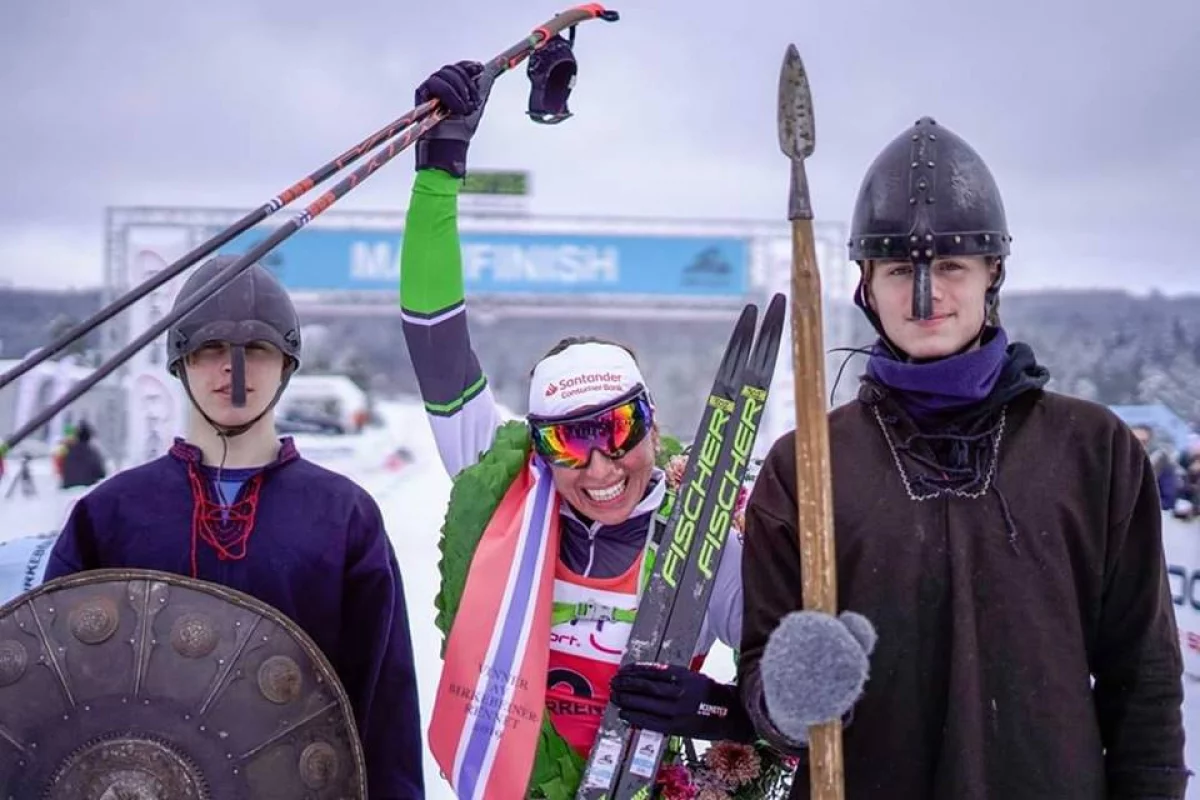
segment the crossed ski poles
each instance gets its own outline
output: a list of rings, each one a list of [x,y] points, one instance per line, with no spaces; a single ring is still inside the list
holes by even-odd
[[[0,443],[0,475],[5,455],[171,327],[351,191],[440,122],[448,112],[432,99],[415,107],[248,214],[77,325],[0,376],[1,390],[209,255],[358,160],[375,147],[381,148],[364,164],[310,204],[306,208],[203,286],[190,301],[171,311],[70,390]],[[590,2],[561,12],[485,64],[485,73],[494,78],[514,68],[559,33],[591,19],[618,21],[619,13]]]

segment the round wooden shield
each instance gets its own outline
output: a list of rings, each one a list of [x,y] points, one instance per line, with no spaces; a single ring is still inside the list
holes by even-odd
[[[299,800],[367,800],[363,754],[347,696],[326,658],[297,625],[269,605],[229,588],[164,572],[120,569],[90,571],[51,581],[0,607],[0,798],[55,800]]]

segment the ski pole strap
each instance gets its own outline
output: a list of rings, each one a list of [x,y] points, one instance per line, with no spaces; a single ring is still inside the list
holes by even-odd
[[[668,487],[665,494],[663,502],[657,511],[655,516],[656,522],[664,525],[668,522],[670,517],[674,510],[677,493],[676,489]],[[661,526],[656,532],[654,537],[655,545],[661,540],[664,530]]]
[[[636,613],[636,609],[624,609],[602,604],[591,602],[568,603],[564,602],[554,602],[552,612],[552,625],[559,625],[567,622],[580,621],[619,622],[633,623]]]
[[[662,504],[652,517],[648,537],[649,544],[643,557],[642,567],[639,579],[639,600],[650,580],[656,560],[657,553],[667,526],[671,512],[674,507],[676,491],[668,487]]]

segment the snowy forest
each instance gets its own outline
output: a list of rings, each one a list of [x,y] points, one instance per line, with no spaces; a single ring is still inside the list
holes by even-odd
[[[1011,338],[1028,342],[1052,373],[1051,389],[1107,404],[1163,403],[1192,424],[1200,424],[1200,296],[1171,297],[1155,294],[1140,297],[1117,291],[1057,291],[1002,294],[1001,316]],[[573,320],[472,321],[476,349],[500,400],[520,412],[529,368],[560,336],[585,332],[615,338],[631,344],[639,354],[648,379],[660,394],[678,399],[664,421],[668,429],[683,430],[695,416],[727,334],[726,326],[704,323]],[[415,392],[416,386],[404,347],[399,316],[324,315],[306,315],[305,370],[342,372],[377,393]],[[19,358],[71,324],[93,313],[101,304],[100,292],[47,292],[0,288],[0,358]],[[75,349],[94,361],[98,337],[92,336]],[[868,345],[873,335],[861,317],[854,344]],[[842,383],[862,372],[862,359],[851,360]]]
[[[1117,291],[1045,292],[1002,296],[1000,316],[1012,339],[1027,341],[1051,372],[1050,389],[1107,404],[1163,403],[1193,425],[1200,423],[1200,296],[1166,297],[1155,293],[1141,298]]]

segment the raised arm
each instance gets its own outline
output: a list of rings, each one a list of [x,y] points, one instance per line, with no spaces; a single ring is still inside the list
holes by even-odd
[[[502,419],[469,338],[457,216],[458,194],[465,168],[467,146],[482,113],[490,86],[476,87],[481,66],[464,62],[439,69],[417,89],[417,104],[436,97],[451,113],[417,145],[417,170],[406,220],[401,256],[401,302],[405,340],[443,464],[452,477],[478,460],[481,453],[489,448]]]

